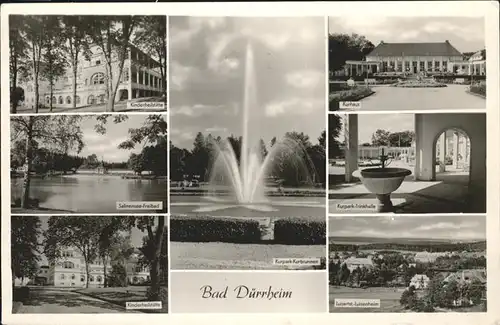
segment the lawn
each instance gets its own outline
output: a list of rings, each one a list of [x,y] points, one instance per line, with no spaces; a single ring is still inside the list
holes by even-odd
[[[77,292],[86,295],[112,303],[123,306],[128,302],[148,301],[146,294],[148,287],[146,286],[130,286],[128,287],[94,288],[87,288],[75,291]],[[160,312],[164,313],[168,312],[168,308],[167,301],[162,301],[162,310],[154,310],[154,312]]]
[[[319,258],[325,256],[325,246],[321,245],[307,245],[302,246],[288,245],[254,244],[235,244],[215,242],[200,243],[186,242],[170,242],[171,247],[170,251],[172,267],[174,269],[284,269],[311,269],[311,267],[305,267],[274,265],[273,258]]]
[[[405,312],[404,308],[402,308],[399,302],[403,289],[401,288],[393,288],[377,287],[362,289],[364,288],[352,288],[340,286],[329,286],[329,298],[330,312]],[[380,299],[380,308],[334,308],[334,299]]]

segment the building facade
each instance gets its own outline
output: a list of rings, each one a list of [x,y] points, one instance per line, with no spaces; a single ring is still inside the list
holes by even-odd
[[[366,57],[364,61],[359,61],[347,60],[344,69],[345,74],[351,76],[360,76],[378,73],[403,74],[409,74],[426,73],[430,74],[441,73],[453,73],[467,75],[485,75],[485,61],[482,56],[474,55],[468,60],[464,60],[463,54],[456,49],[447,39],[445,42],[425,43],[392,43],[380,42]]]
[[[163,81],[160,72],[160,63],[136,47],[131,45],[124,63],[122,74],[118,82],[119,65],[117,55],[113,55],[112,72],[114,84],[118,83],[118,90],[115,98],[115,102],[130,100],[143,97],[162,97]],[[77,107],[103,104],[107,103],[106,86],[107,75],[105,58],[99,46],[92,46],[90,50],[91,54],[88,58],[80,58],[77,67],[76,96],[75,101]],[[73,107],[73,69],[70,65],[62,76],[54,83],[52,98],[50,94],[50,85],[48,81],[40,78],[39,83],[39,104],[49,108],[51,100],[53,107],[64,107],[69,108]],[[19,85],[24,91],[25,99],[22,105],[30,108],[35,105],[35,95],[33,79]]]
[[[86,272],[85,261],[83,257],[77,249],[67,248],[62,253],[62,257],[55,262],[47,266],[41,266],[35,279],[15,279],[15,285],[20,286],[31,284],[38,285],[48,285],[58,287],[86,287]],[[150,281],[149,268],[139,265],[139,255],[135,253],[126,261],[127,278],[129,284],[142,284]],[[89,265],[89,287],[104,287],[104,264],[100,261],[96,261]],[[106,266],[108,275],[112,271],[112,266],[109,262]]]

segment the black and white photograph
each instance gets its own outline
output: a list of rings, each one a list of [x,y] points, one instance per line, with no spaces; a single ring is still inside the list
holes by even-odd
[[[167,23],[166,16],[113,16],[101,15],[97,16],[73,15],[9,15],[10,112],[14,114],[27,114],[72,112],[167,111]]]
[[[486,215],[448,215],[446,216],[394,216],[372,217],[332,217],[329,221],[329,299],[330,313],[413,313],[417,312],[436,313],[459,312],[463,313],[486,312],[487,308],[486,292],[487,288],[486,265]]]
[[[172,269],[324,269],[326,246],[326,160],[325,147],[326,137],[325,50],[326,52],[324,18],[292,18],[170,17],[170,63],[171,67],[170,118],[171,124],[170,171],[171,251]]]
[[[394,17],[372,16],[368,19],[362,16],[329,17],[328,25],[329,35],[329,111],[389,111],[455,109],[486,109],[486,68],[485,23],[484,17],[416,17]]]
[[[486,213],[486,113],[444,113],[344,114],[329,114],[329,214],[370,213]]]
[[[325,148],[326,132],[325,109],[325,28],[323,18],[234,18],[170,17],[170,42],[171,87],[170,96],[170,138],[172,145],[170,149],[170,205],[172,214],[236,216],[316,216],[324,218],[326,206]]]
[[[11,216],[11,261],[13,296],[12,314],[73,314],[96,313],[168,313],[168,231],[166,227],[166,216],[45,216]]]
[[[168,208],[167,157],[168,159],[167,115],[117,115],[105,114],[103,115],[49,115],[11,116],[10,153],[11,208],[12,214],[120,213],[166,213]]]

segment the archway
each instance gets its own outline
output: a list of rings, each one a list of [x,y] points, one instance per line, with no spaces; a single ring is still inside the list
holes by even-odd
[[[447,128],[438,134],[434,140],[434,147],[435,167],[433,171],[433,180],[442,181],[451,184],[455,184],[468,185],[470,180],[470,169],[471,147],[471,143],[469,135],[463,130],[459,128]]]

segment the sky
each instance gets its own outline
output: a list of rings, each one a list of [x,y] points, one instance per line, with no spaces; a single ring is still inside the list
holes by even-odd
[[[191,17],[170,17],[170,24],[170,110],[170,138],[175,146],[191,149],[194,138],[197,132],[210,133],[215,136],[241,135],[243,100],[247,46],[250,42],[254,55],[253,74],[255,82],[246,83],[255,85],[255,94],[250,106],[250,131],[268,142],[275,136],[279,139],[288,131],[305,132],[315,143],[321,132],[326,129],[325,108],[326,104],[324,19],[320,17],[268,18],[219,17],[215,18]]]
[[[435,216],[427,216],[407,216],[363,217],[340,217],[330,218],[329,223],[329,236],[348,237],[365,237],[390,238],[414,238],[437,239],[464,240],[486,240],[486,216],[457,215]]]
[[[147,235],[147,232],[141,232],[137,227],[133,227],[131,231],[131,245],[134,247],[141,247],[142,245],[142,238]],[[50,217],[51,216],[40,216],[41,226],[41,230],[45,232],[48,228],[48,221]],[[41,260],[39,261],[39,265],[47,265],[48,263],[47,258],[43,255],[41,255]],[[43,239],[43,235],[39,240],[41,242]]]
[[[484,18],[466,17],[388,17],[372,16],[368,17],[360,16],[351,16],[347,17],[330,17],[328,29],[330,33],[345,33],[349,34],[356,33],[364,36],[376,46],[382,41],[387,43],[408,42],[443,42],[447,39],[459,52],[472,52],[484,49],[485,43]]]
[[[113,123],[110,117],[106,125],[106,134],[104,135],[97,133],[94,128],[96,121],[94,117],[88,118],[84,118],[81,123],[81,127],[83,135],[83,141],[85,145],[81,152],[78,155],[82,157],[86,157],[94,153],[95,153],[100,161],[102,159],[107,162],[123,162],[127,161],[131,153],[139,153],[143,147],[137,146],[133,150],[118,149],[119,144],[128,139],[128,130],[131,128],[136,128],[142,126],[147,116],[141,115],[129,115],[128,119],[118,124]]]
[[[392,132],[390,133],[405,131],[414,131],[414,114],[403,113],[401,114],[358,114],[358,140],[359,144],[366,143],[371,143],[372,134],[378,129],[381,129]],[[338,138],[342,143],[344,140],[344,129],[343,127]]]

